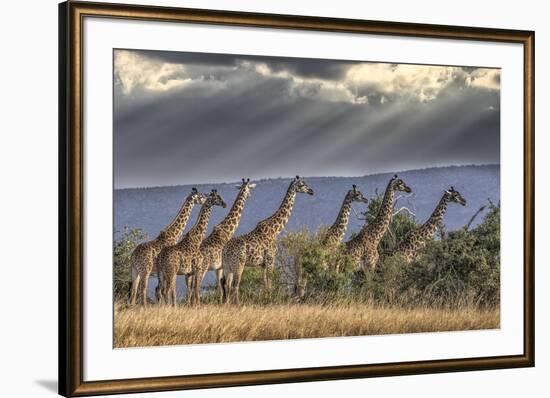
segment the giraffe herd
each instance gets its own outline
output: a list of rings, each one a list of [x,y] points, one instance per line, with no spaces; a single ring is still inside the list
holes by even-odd
[[[200,304],[200,287],[207,271],[211,270],[216,272],[216,288],[218,300],[239,304],[239,288],[244,268],[262,266],[265,295],[270,298],[272,278],[277,252],[277,239],[290,217],[298,194],[314,195],[313,189],[297,175],[290,183],[279,207],[271,216],[259,222],[253,230],[243,235],[234,236],[246,203],[256,185],[243,177],[242,183],[236,186],[238,194],[226,217],[205,237],[210,216],[215,206],[226,208],[226,202],[215,189],[206,195],[192,188],[172,222],[162,230],[155,239],[139,244],[131,254],[132,280],[129,303],[135,305],[139,296],[144,306],[148,306],[147,289],[149,276],[158,275],[158,283],[155,294],[157,303],[176,304],[176,275],[183,275],[187,286],[186,299],[188,303]],[[379,260],[378,246],[389,226],[394,212],[395,192],[411,193],[411,188],[395,174],[389,181],[376,217],[368,223],[351,239],[343,243],[344,254],[351,260],[357,270],[368,272],[375,268]],[[441,223],[448,204],[452,202],[466,206],[466,200],[451,186],[443,195],[432,214],[425,223],[409,232],[397,246],[396,252],[402,255],[406,263],[410,263],[425,246],[427,241],[433,238],[437,227]],[[335,221],[328,229],[321,242],[326,248],[335,248],[341,245],[347,229],[352,202],[369,203],[367,199],[354,184],[345,196]],[[195,205],[201,205],[197,219],[191,229],[181,237]],[[337,263],[335,271],[340,271]]]

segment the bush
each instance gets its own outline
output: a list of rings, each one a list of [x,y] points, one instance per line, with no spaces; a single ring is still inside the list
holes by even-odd
[[[245,268],[240,285],[241,302],[251,304],[286,303],[295,302],[297,296],[307,302],[323,304],[354,302],[366,302],[384,305],[407,307],[419,306],[456,307],[471,305],[482,307],[493,307],[498,305],[500,298],[500,206],[490,203],[481,223],[473,229],[465,228],[440,235],[428,243],[414,262],[407,264],[401,256],[394,253],[395,247],[411,229],[417,227],[415,220],[406,212],[401,212],[394,216],[388,230],[380,245],[381,259],[373,272],[356,271],[353,264],[343,251],[343,245],[335,248],[326,248],[320,243],[326,230],[322,228],[314,234],[306,230],[286,233],[278,241],[278,251],[272,282],[272,295],[268,302],[264,292],[263,267]],[[131,280],[130,256],[139,241],[146,237],[141,230],[125,228],[120,238],[114,245],[114,297],[123,299],[127,297]],[[372,220],[380,205],[381,199],[373,199],[365,215],[367,220]],[[205,294],[205,302],[216,302],[215,287]],[[338,264],[340,272],[335,272]]]
[[[139,242],[147,237],[140,229],[129,229],[128,227],[124,227],[124,229],[119,240],[115,240],[113,254],[113,287],[115,299],[127,299],[130,290],[131,282],[131,269],[130,258],[131,254]]]
[[[264,286],[264,271],[263,267],[245,267],[241,279],[239,293],[240,303],[257,304],[273,304],[287,302],[287,293],[281,280],[280,270],[275,269],[272,276],[272,289],[270,298],[266,297]]]
[[[404,259],[399,255],[386,257],[382,265],[377,267],[371,272],[356,271],[353,275],[352,284],[352,290],[355,300],[357,300],[385,305],[393,305],[404,306],[410,301],[408,298],[409,294],[403,287],[406,282],[405,277],[407,269],[404,265]]]
[[[428,243],[417,260],[408,265],[400,255],[393,252],[398,242],[413,228],[417,225],[408,213],[400,213],[395,216],[380,246],[381,258],[379,265],[371,272],[355,271],[341,248],[331,249],[324,248],[320,243],[323,230],[315,236],[307,231],[289,233],[280,239],[277,263],[282,275],[286,275],[286,283],[291,293],[293,285],[306,285],[305,299],[310,302],[329,303],[335,300],[351,300],[377,303],[381,305],[458,307],[468,305],[489,307],[498,305],[500,292],[500,208],[491,204],[489,211],[478,226],[472,230],[463,229],[443,234]],[[375,203],[366,213],[367,219],[377,212],[379,204]],[[343,264],[343,272],[335,272],[334,263]]]
[[[466,304],[472,304],[478,306],[496,306],[500,301],[500,208],[496,206],[491,206],[490,210],[478,227],[472,230],[462,229],[448,233],[444,239],[440,239],[429,242],[419,258],[411,264],[404,267],[405,271],[401,278],[400,292],[406,296],[409,301],[420,302],[430,305],[447,306],[458,306]],[[397,261],[390,258],[382,264],[382,268],[391,268],[391,261]]]
[[[325,232],[324,228],[314,235],[305,230],[287,234],[280,239],[277,261],[277,268],[281,270],[282,275],[286,276],[285,281],[291,296],[301,288],[305,290],[302,299],[312,302],[329,303],[339,297],[349,295],[351,275],[353,271],[352,263],[348,257],[344,254],[342,246],[335,248],[326,248],[320,243]],[[340,272],[335,271],[339,266]]]

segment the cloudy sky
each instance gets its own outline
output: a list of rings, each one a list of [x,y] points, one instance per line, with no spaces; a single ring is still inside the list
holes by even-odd
[[[273,177],[308,176],[358,176],[375,173],[447,165],[499,163],[500,143],[500,70],[482,68],[378,63],[309,59],[153,51],[116,50],[114,54],[114,168],[116,188],[236,181],[243,177],[254,179]]]

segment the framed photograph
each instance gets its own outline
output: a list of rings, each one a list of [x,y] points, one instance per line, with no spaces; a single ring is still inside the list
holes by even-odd
[[[59,261],[59,392],[65,396],[124,393],[534,366],[534,31],[525,31],[79,2],[67,2],[59,5],[60,236]]]

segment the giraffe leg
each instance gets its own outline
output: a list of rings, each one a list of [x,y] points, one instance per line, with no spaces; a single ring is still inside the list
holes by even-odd
[[[161,305],[162,303],[161,291],[160,282],[160,278],[155,289],[155,294],[156,304]]]
[[[193,289],[192,292],[192,299],[193,305],[197,305],[196,306],[200,305],[200,298],[199,289],[200,291],[199,275],[200,271],[198,269],[197,271],[193,273],[192,280]]]
[[[273,264],[265,264],[263,272],[264,286],[264,293],[267,300],[271,300],[272,282]]]
[[[163,275],[163,276],[161,288],[161,295],[166,305],[171,305],[172,293],[172,278],[170,277],[166,274]]]
[[[130,295],[129,304],[133,306],[136,304],[136,299],[138,291],[138,289],[140,285],[140,273],[132,269],[132,273],[133,275]]]
[[[270,251],[270,252],[266,253],[264,261],[264,285],[266,298],[269,300],[271,299],[272,283],[272,279],[274,267],[274,263],[275,257],[274,253]]]
[[[234,275],[231,271],[225,276],[225,282],[223,282],[225,287],[225,293],[224,302],[225,304],[229,304],[232,302],[233,298],[233,279]]]
[[[239,290],[242,273],[244,269],[244,267],[243,267],[237,271],[234,276],[233,285],[233,293],[234,303],[239,306],[240,305]]]
[[[168,279],[168,275],[165,274],[163,270],[160,270],[158,277],[159,279],[159,283],[157,287],[158,291],[159,299],[159,303],[164,305],[164,304],[168,305],[169,303],[170,297],[168,296],[169,292],[169,288],[170,280]]]
[[[223,272],[223,268],[219,267],[221,268],[216,269],[216,289],[218,300],[220,304],[222,303],[223,293],[222,282]]]
[[[144,273],[141,284],[142,290],[142,294],[143,306],[146,307],[148,306],[147,298],[148,296],[147,291],[150,272],[146,270]]]
[[[191,301],[192,291],[192,275],[190,274],[185,274],[186,294],[186,303],[189,305]]]
[[[191,275],[190,282],[191,286],[190,293],[190,303],[191,305],[195,305],[195,295],[196,277],[195,273],[194,271]]]
[[[199,259],[194,259],[191,264],[191,278],[190,301],[191,305],[198,305],[199,297],[200,284],[198,283],[199,275],[202,271],[200,270],[201,262]]]
[[[195,303],[196,305],[200,305],[201,298],[200,297],[200,289],[205,276],[207,271],[207,267],[205,270],[201,269],[196,272],[195,277],[194,286],[194,290],[195,298],[194,296]]]
[[[169,284],[168,280],[167,282],[166,280],[161,288],[161,292],[162,300],[164,305],[170,305],[170,299],[171,299],[170,295],[171,293]]]
[[[368,250],[365,254],[362,259],[361,265],[361,269],[366,273],[372,271],[373,271],[378,261],[379,257],[377,250]]]
[[[154,295],[155,303],[159,305],[162,299],[161,294],[162,296],[162,280],[163,276],[159,270],[158,262],[159,258],[157,256],[154,261],[153,272],[155,273],[157,277],[157,283]]]
[[[172,296],[172,306],[175,307],[176,307],[177,303],[177,274],[173,276],[170,282],[170,289]]]
[[[171,305],[172,291],[171,280],[168,280],[168,278],[166,278],[163,283],[161,296],[162,294],[164,301],[167,306]]]
[[[220,305],[226,303],[227,299],[227,289],[226,280],[225,276],[222,276],[222,278],[220,282],[222,289],[222,293]]]

